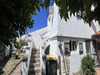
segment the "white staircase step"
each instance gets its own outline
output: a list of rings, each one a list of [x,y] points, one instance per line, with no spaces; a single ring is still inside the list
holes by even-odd
[[[30,56],[33,58],[40,58],[40,54],[34,54]]]
[[[40,58],[33,58],[32,57],[31,62],[40,62]]]
[[[40,51],[41,50],[37,49],[34,48],[31,53],[31,57],[30,62],[28,75],[41,75],[40,62]]]
[[[40,51],[32,51],[32,54],[40,54]]]
[[[40,56],[40,54],[30,54],[33,56]]]
[[[37,63],[30,63],[30,67],[33,67],[31,66],[36,67],[40,67],[40,62],[35,62]]]
[[[37,67],[29,69],[29,71],[34,71],[36,73],[40,73],[41,71],[40,72],[40,67]]]
[[[31,75],[41,75],[41,73],[35,73],[33,74],[28,74]]]

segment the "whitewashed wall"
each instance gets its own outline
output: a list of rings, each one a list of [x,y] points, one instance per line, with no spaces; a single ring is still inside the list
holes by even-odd
[[[92,35],[96,32],[100,30],[100,26],[99,26],[98,22],[93,21],[91,24],[91,28],[89,25],[90,24],[85,23],[82,19],[78,19],[77,17],[72,15],[69,20],[65,21],[65,20],[60,18],[60,16],[58,12],[59,12],[59,10],[55,3],[52,5],[54,7],[54,11],[53,15],[49,15],[48,18],[48,28],[50,32],[50,35],[53,35],[51,34],[57,33],[58,37],[59,35],[62,36],[76,37],[83,38],[91,38]],[[50,18],[50,22],[49,20]]]
[[[48,24],[46,25],[48,25],[48,29],[50,33],[50,35],[52,35],[58,32],[58,27],[57,29],[58,25],[57,27],[58,21],[57,23],[58,15],[58,9],[56,5],[55,4],[51,5],[54,7],[54,13],[53,14],[48,16],[48,21],[47,19]]]
[[[71,17],[67,22],[63,19],[59,19],[58,22],[58,35],[65,36],[75,37],[84,38],[91,38],[91,37],[95,32],[93,29],[93,24],[90,28],[89,24],[85,23],[84,22],[82,19],[80,20],[75,17],[76,16],[71,16]],[[95,31],[99,31],[100,29],[100,25],[99,27],[98,23],[93,21],[94,23],[94,28],[97,30]]]
[[[40,34],[48,29],[47,28],[48,27],[43,28],[39,30],[29,33],[30,36],[31,34],[32,38],[33,40],[34,38],[34,42],[35,44],[37,49],[41,49],[40,48],[41,37]]]
[[[57,58],[58,53],[57,50],[58,46],[57,41],[57,37],[54,37],[50,39],[50,55],[55,55]]]
[[[58,37],[58,46],[60,42],[62,45],[62,50],[64,50],[64,42],[69,41],[77,41],[78,43],[77,42],[77,47],[76,51],[71,51],[70,56],[66,56],[69,58],[70,66],[70,73],[74,73],[79,71],[80,69],[81,64],[81,60],[86,54],[86,48],[85,43],[85,39],[72,38],[68,37]],[[79,52],[79,44],[80,42],[83,43],[83,54],[80,55]],[[58,55],[62,56],[61,57],[61,63],[63,60],[63,55],[62,55],[60,50],[58,47]],[[61,68],[62,68],[62,67],[61,66]]]

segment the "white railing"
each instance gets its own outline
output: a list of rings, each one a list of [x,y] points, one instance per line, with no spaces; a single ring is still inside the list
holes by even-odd
[[[29,56],[27,57],[27,61],[26,62],[22,62],[22,75],[28,75],[29,68],[31,56],[32,51],[33,47],[34,45],[35,47],[33,39],[30,43],[31,43],[29,52]]]
[[[29,68],[31,57],[32,50],[34,45],[35,47],[33,39],[31,43],[30,52],[28,57],[27,68],[27,75],[28,75]]]
[[[22,75],[27,75],[27,62],[22,62]],[[24,60],[24,59],[23,58],[23,60]]]

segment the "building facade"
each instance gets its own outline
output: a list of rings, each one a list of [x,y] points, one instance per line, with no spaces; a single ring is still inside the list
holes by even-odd
[[[100,26],[99,26],[98,22],[93,21],[91,22],[91,26],[89,26],[89,24],[83,21],[83,20],[80,16],[82,15],[77,14],[76,13],[74,17],[73,15],[66,21],[62,18],[61,20],[59,13],[59,9],[55,3],[54,0],[49,8],[49,12],[47,18],[47,27],[44,28],[34,32],[29,33],[30,36],[31,34],[31,38],[34,42],[35,46],[35,48],[40,50],[40,61],[41,75],[47,75],[46,67],[47,68],[48,68],[45,63],[43,59],[44,55],[52,55],[56,57],[57,64],[56,69],[57,75],[63,75],[75,73],[79,71],[81,67],[81,62],[82,58],[88,54],[92,56],[95,60],[96,65],[98,65],[98,62],[96,53],[94,43],[94,39],[92,39],[93,34],[99,31],[100,30]],[[30,52],[29,53],[30,55]]]

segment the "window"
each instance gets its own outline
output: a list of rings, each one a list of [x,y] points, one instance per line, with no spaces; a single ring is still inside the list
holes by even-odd
[[[83,54],[83,44],[81,43],[79,43],[79,53],[82,54]]]
[[[90,44],[90,40],[86,40],[85,42],[86,46],[86,53],[90,53],[91,51],[90,47],[91,49]]]
[[[72,41],[72,45],[71,48],[72,46],[72,51],[76,51],[77,47],[77,42],[76,41]]]
[[[77,47],[77,41],[68,41],[70,42],[65,42],[64,45],[64,49],[65,53],[64,51],[65,55],[66,53],[70,53],[72,51],[76,51]]]
[[[66,42],[64,44],[64,48],[65,52],[70,52],[70,43]]]
[[[64,55],[70,56],[70,43],[69,42],[65,42],[64,45]]]

